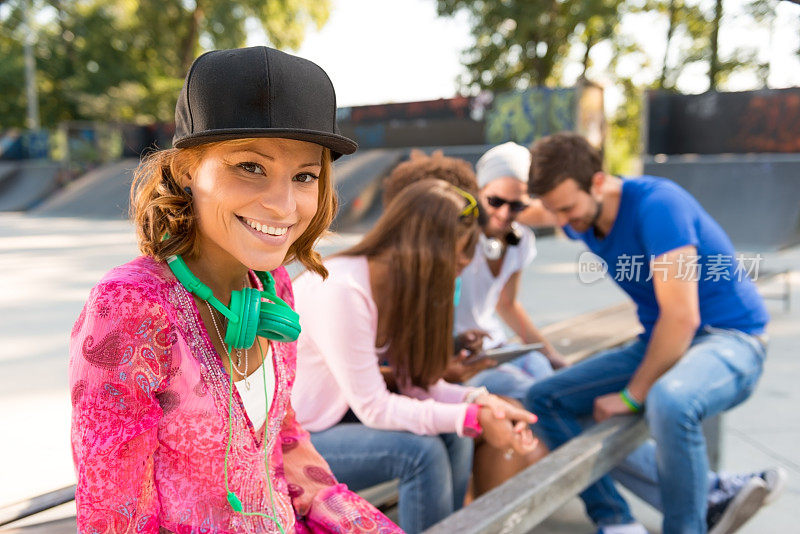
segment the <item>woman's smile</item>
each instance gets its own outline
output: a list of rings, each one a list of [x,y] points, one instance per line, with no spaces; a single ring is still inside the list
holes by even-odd
[[[283,244],[286,240],[290,230],[294,225],[288,225],[284,223],[274,223],[260,222],[256,220],[240,216],[236,218],[255,236],[259,239],[267,243],[275,245]]]

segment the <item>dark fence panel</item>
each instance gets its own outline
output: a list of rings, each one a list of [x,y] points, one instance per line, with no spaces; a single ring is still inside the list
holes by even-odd
[[[652,91],[647,94],[648,112],[648,125],[646,153],[651,154],[691,154],[748,153],[800,153],[800,88],[781,89],[723,93],[711,92],[699,95],[683,95]]]
[[[337,119],[358,124],[396,120],[431,119],[462,119],[469,118],[471,113],[473,98],[469,97],[455,97],[446,99],[358,106],[344,108],[340,108],[337,113]]]

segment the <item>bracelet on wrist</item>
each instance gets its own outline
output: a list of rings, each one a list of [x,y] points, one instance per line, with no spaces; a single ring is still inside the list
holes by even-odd
[[[631,394],[628,388],[626,387],[619,393],[621,398],[628,408],[634,413],[640,413],[643,409],[643,404],[636,400]]]
[[[477,404],[471,403],[467,408],[463,425],[463,430],[462,434],[467,437],[476,438],[482,434],[482,427],[479,418],[480,406]]]
[[[483,395],[490,394],[487,388],[483,386],[470,390],[465,396],[463,401],[466,403],[474,403],[477,399]]]

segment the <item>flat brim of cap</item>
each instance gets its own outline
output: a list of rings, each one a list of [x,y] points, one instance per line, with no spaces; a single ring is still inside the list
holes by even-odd
[[[317,144],[331,150],[332,154],[332,159],[336,160],[342,155],[348,155],[354,153],[359,147],[355,141],[340,135],[310,130],[288,129],[220,129],[210,130],[173,140],[173,148],[186,148],[214,142],[238,139],[257,138],[280,138],[304,141]]]

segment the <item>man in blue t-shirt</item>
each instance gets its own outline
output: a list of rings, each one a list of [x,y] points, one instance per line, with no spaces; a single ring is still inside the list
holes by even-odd
[[[533,385],[526,397],[526,407],[538,415],[537,433],[552,450],[581,432],[580,418],[591,416],[598,422],[614,415],[643,411],[656,445],[649,455],[657,466],[660,494],[656,498],[664,514],[663,533],[733,532],[760,507],[783,474],[774,470],[742,479],[735,492],[727,491],[726,482],[709,472],[702,421],[738,404],[749,396],[761,374],[766,346],[765,328],[769,319],[764,304],[724,231],[686,191],[666,179],[645,176],[626,180],[603,173],[600,153],[578,134],[564,133],[543,138],[533,145],[529,187],[572,239],[581,239],[605,264],[607,272],[634,301],[644,332],[628,345],[598,354]],[[645,532],[633,519],[627,505],[607,475],[581,493],[589,515],[604,533]],[[707,506],[707,495],[720,490],[724,496]],[[647,455],[646,447],[636,453]]]

